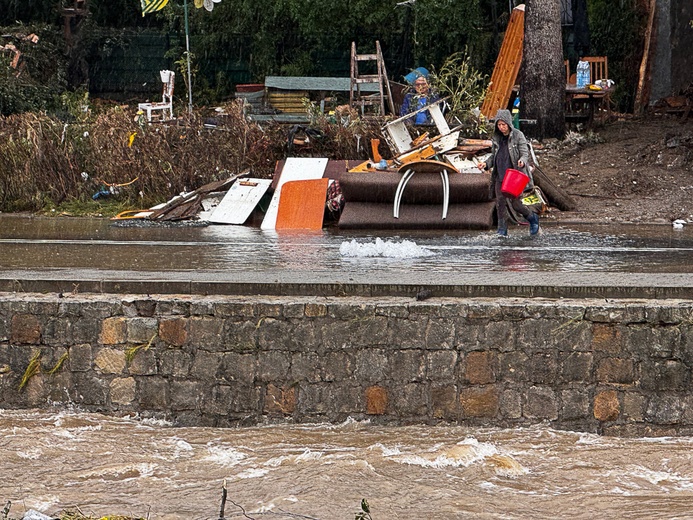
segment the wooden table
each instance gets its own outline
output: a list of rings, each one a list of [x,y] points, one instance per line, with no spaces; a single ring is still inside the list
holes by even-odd
[[[566,120],[573,121],[585,122],[588,128],[593,127],[596,111],[606,100],[607,106],[606,111],[609,112],[608,103],[612,89],[593,90],[589,88],[578,88],[573,85],[567,85],[565,90],[566,96]],[[583,104],[583,110],[574,110],[575,106],[579,103]]]

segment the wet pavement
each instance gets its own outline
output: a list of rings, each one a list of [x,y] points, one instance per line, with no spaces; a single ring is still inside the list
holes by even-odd
[[[146,225],[116,225],[105,219],[63,218],[31,218],[0,214],[0,290],[27,292],[103,292],[159,294],[237,294],[357,296],[414,296],[426,288],[432,295],[457,297],[486,296],[620,298],[693,298],[693,225],[677,231],[668,226],[568,226],[544,225],[539,236],[530,238],[525,227],[513,227],[507,240],[486,231],[424,232],[391,232],[323,230],[317,233],[273,233],[246,226]]]

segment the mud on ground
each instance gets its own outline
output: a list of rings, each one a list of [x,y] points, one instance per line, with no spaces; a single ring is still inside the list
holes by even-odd
[[[591,132],[571,133],[560,143],[547,141],[535,147],[540,168],[562,189],[572,196],[577,206],[577,210],[568,212],[551,209],[542,219],[562,222],[573,221],[601,223],[670,223],[679,218],[693,223],[693,117],[682,123],[679,118],[666,115],[649,115],[642,118],[622,118],[595,129]]]

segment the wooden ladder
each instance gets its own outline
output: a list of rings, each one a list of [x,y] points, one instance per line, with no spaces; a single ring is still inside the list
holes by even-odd
[[[351,52],[350,100],[350,106],[355,108],[359,107],[362,116],[366,114],[366,106],[379,108],[379,115],[385,115],[385,102],[387,101],[388,108],[393,115],[395,110],[389,83],[379,41],[376,41],[376,50],[375,54],[357,54],[356,47],[356,43],[352,41]],[[359,62],[365,62],[368,61],[376,61],[376,74],[359,74]],[[378,85],[378,94],[365,95],[362,93],[361,88],[365,84]]]

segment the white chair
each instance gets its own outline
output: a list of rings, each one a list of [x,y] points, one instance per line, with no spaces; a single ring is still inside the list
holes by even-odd
[[[172,102],[174,87],[175,72],[168,70],[162,70],[160,73],[161,80],[163,84],[162,95],[162,102],[144,103],[138,103],[138,109],[146,112],[148,122],[152,122],[152,112],[158,110],[162,111],[161,114],[162,120],[173,119],[173,107]]]

